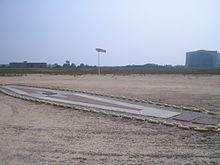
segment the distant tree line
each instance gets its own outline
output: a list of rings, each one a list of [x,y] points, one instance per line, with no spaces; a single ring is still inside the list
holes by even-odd
[[[47,67],[54,68],[93,68],[97,66],[91,66],[86,64],[80,63],[82,64],[77,65],[73,63],[69,63],[71,62],[69,60],[65,60],[67,61],[62,65],[56,64],[50,65]]]
[[[140,65],[136,65],[132,64],[134,65],[118,66],[112,66],[110,67],[114,67],[131,68],[185,68],[185,66],[183,65],[174,65],[176,66],[168,65],[162,65],[147,63],[149,64]],[[63,65],[55,64],[48,64],[47,67],[50,68],[95,68],[98,66],[93,66],[86,64],[80,63],[82,64],[77,65],[73,63],[70,63],[69,59],[68,61],[67,59]],[[10,65],[8,64],[0,64],[0,68],[10,68]]]
[[[133,68],[185,68],[185,66],[183,65],[174,65],[176,66],[168,65],[162,65],[147,63],[149,64],[140,65],[136,65],[132,64],[134,65],[118,66],[110,66],[113,67],[118,67]],[[93,66],[86,64],[82,64],[84,63],[79,64],[78,66],[73,63],[69,63],[71,62],[69,60],[65,60],[67,61],[62,65],[55,64],[51,65],[50,64],[50,68],[95,68],[98,66]]]
[[[136,65],[132,64],[134,65],[128,65],[124,67],[128,67],[139,68],[137,67],[144,68],[185,68],[185,66],[183,65],[174,65],[176,66],[168,65],[162,65],[147,63],[149,64],[140,65]]]

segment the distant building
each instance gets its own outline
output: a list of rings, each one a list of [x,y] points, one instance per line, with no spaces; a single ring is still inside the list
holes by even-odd
[[[199,50],[197,51],[187,52],[186,55],[186,67],[189,68],[213,68],[220,67],[220,53],[219,53],[216,51]]]
[[[8,65],[12,68],[46,68],[47,67],[47,63],[29,63],[26,61],[22,62],[12,62]]]

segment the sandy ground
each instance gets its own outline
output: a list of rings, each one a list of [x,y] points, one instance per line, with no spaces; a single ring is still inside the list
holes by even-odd
[[[100,78],[95,75],[72,76],[52,75],[26,75],[28,76],[14,77],[0,77],[0,84],[9,83],[27,84],[34,85],[46,86],[55,87],[64,87],[79,90],[84,90],[108,94],[118,95],[122,95],[152,100],[174,104],[180,104],[200,107],[204,107],[210,110],[216,111],[220,111],[220,75],[139,75],[121,76],[113,75],[101,76]]]
[[[102,115],[83,112],[74,110],[59,108],[47,105],[37,104],[9,97],[0,93],[0,164],[20,165],[27,164],[220,164],[220,134],[214,133],[204,133],[163,126],[111,117]],[[20,77],[0,77],[0,84],[12,83],[58,87],[64,87],[79,90],[95,91],[100,93],[131,96],[145,99],[158,100],[162,102],[177,104],[201,106],[214,111],[220,111],[220,76],[201,75],[142,75],[120,76],[110,75],[98,77],[93,75],[74,76],[46,75],[28,75]]]

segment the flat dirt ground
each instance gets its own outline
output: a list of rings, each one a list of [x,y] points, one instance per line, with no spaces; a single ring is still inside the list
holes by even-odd
[[[186,130],[143,122],[129,120],[103,115],[68,109],[30,102],[10,97],[0,93],[0,164],[6,165],[41,164],[149,164],[211,164],[220,164],[220,133],[200,132]],[[107,75],[99,77],[95,75],[70,76],[54,75],[43,75],[37,74],[14,77],[0,77],[0,84],[23,84],[54,87],[58,87],[95,92],[146,99],[168,103],[182,105],[202,107],[212,111],[216,111],[220,112],[220,75],[131,75],[127,76]]]

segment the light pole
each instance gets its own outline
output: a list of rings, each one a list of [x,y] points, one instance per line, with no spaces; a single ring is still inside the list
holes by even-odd
[[[100,53],[106,53],[106,50],[98,48],[96,48],[96,50],[98,53],[98,73],[99,77],[101,73],[100,66]]]

